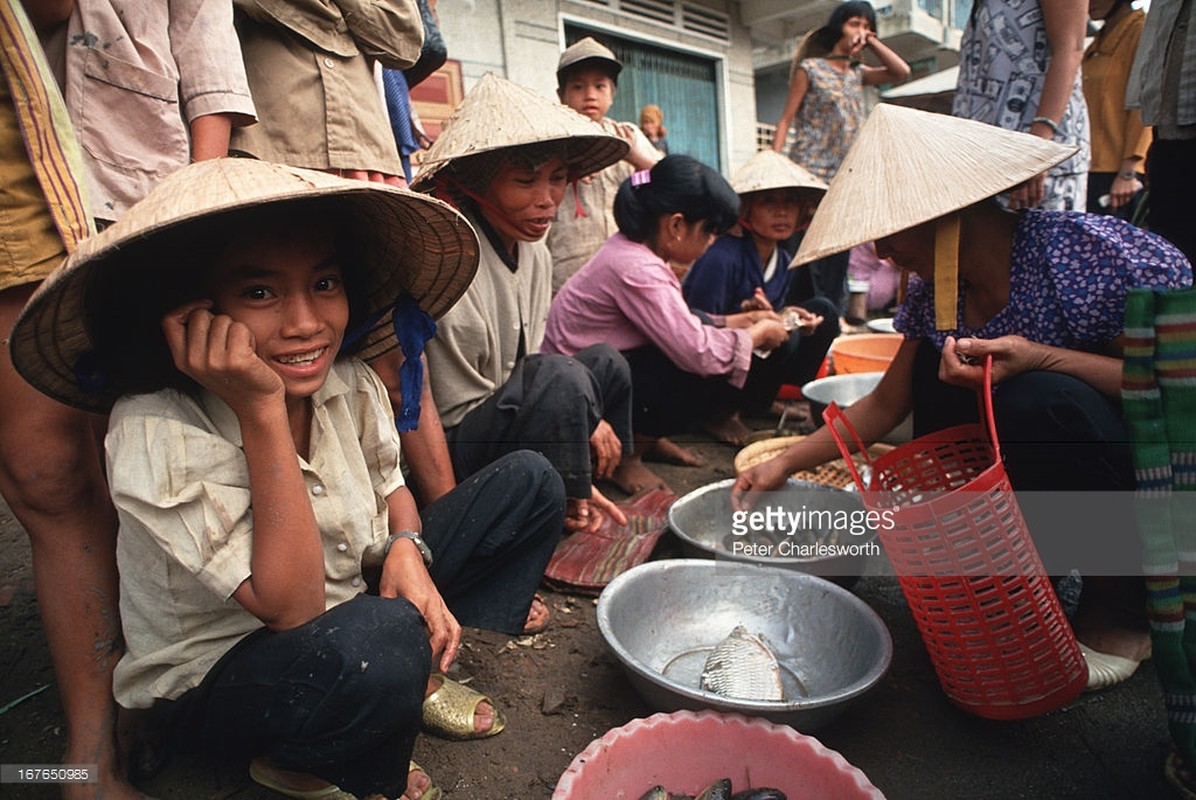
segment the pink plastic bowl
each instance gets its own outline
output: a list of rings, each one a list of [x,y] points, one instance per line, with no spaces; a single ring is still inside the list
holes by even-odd
[[[817,739],[763,719],[706,710],[659,713],[610,730],[577,755],[558,781],[552,800],[637,800],[654,785],[661,785],[671,792],[696,794],[715,779],[730,778],[735,792],[751,787],[772,787],[785,792],[789,800],[874,800],[885,797],[860,770],[848,763],[840,754],[823,746]]]

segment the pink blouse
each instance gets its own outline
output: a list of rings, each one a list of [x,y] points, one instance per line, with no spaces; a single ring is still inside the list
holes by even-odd
[[[566,282],[551,303],[541,352],[571,355],[593,344],[606,343],[622,352],[650,344],[664,352],[680,369],[706,377],[723,375],[734,387],[742,387],[751,364],[752,345],[749,331],[704,325],[688,308],[682,296],[679,282],[669,265],[647,246],[631,241],[620,233],[610,237],[589,262]]]

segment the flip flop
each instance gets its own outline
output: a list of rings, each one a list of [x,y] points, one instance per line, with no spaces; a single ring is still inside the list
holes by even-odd
[[[334,785],[330,784],[319,789],[309,790],[301,790],[286,786],[260,770],[256,760],[250,762],[249,772],[250,778],[256,783],[278,793],[297,800],[358,800],[353,794],[346,792]]]
[[[422,772],[429,777],[429,784],[422,794],[420,800],[441,800],[442,794],[441,788],[434,785],[430,776],[424,768],[423,768],[413,760],[409,762],[408,776],[411,772],[418,771]]]
[[[464,740],[486,738],[500,733],[505,727],[505,717],[490,698],[460,683],[449,679],[441,673],[432,673],[431,677],[441,679],[441,686],[423,701],[423,725],[426,730],[443,738],[454,740]],[[477,706],[486,701],[494,711],[493,723],[487,731],[479,732],[474,729],[474,717]]]
[[[546,629],[550,620],[551,614],[550,608],[544,598],[539,592],[535,592],[533,597],[532,606],[538,601],[544,609],[544,614],[540,624],[531,626],[525,626],[523,629],[523,635],[533,635],[541,632]]]
[[[1085,692],[1098,691],[1110,688],[1124,681],[1133,675],[1140,663],[1133,659],[1110,654],[1100,653],[1080,643],[1080,649],[1088,667],[1088,680]]]

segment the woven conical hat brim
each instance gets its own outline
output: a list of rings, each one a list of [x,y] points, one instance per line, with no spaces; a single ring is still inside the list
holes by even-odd
[[[183,232],[225,214],[269,203],[302,203],[336,198],[347,206],[367,283],[363,288],[371,314],[389,309],[400,294],[409,292],[424,310],[434,318],[442,315],[458,300],[472,280],[478,265],[478,237],[466,219],[448,205],[430,197],[394,187],[248,159],[229,158],[201,162],[185,167],[160,182],[151,193],[106,230],[81,242],[77,250],[43,282],[20,315],[10,338],[14,367],[36,388],[63,403],[88,410],[107,411],[116,397],[82,391],[74,367],[94,346],[85,322],[92,310],[82,307],[92,282],[142,263],[138,258],[163,251]],[[355,354],[367,359],[382,354],[396,345],[389,311],[361,339]],[[161,263],[162,281],[169,281],[171,263]]]
[[[1075,149],[1028,134],[1005,130],[994,125],[883,103],[871,111],[817,209],[792,265],[804,264],[932,220],[1010,189],[1075,154]]]
[[[730,182],[733,189],[739,195],[775,189],[792,188],[813,190],[824,193],[828,187],[825,182],[811,174],[787,157],[769,149],[758,152],[735,172]]]
[[[429,184],[433,175],[450,163],[479,154],[516,146],[560,140],[566,142],[566,160],[572,177],[584,177],[617,162],[628,154],[630,144],[610,133],[584,115],[526,88],[487,72],[466,96],[445,123],[439,136],[424,158],[422,166],[412,185],[423,188]]]

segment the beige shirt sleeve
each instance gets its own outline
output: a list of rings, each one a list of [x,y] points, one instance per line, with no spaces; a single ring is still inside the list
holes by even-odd
[[[360,54],[379,61],[388,68],[405,69],[413,65],[418,58],[423,41],[423,27],[417,3],[413,0],[234,0],[235,5],[256,21],[278,25],[302,37],[317,48],[331,54],[348,57]]]

